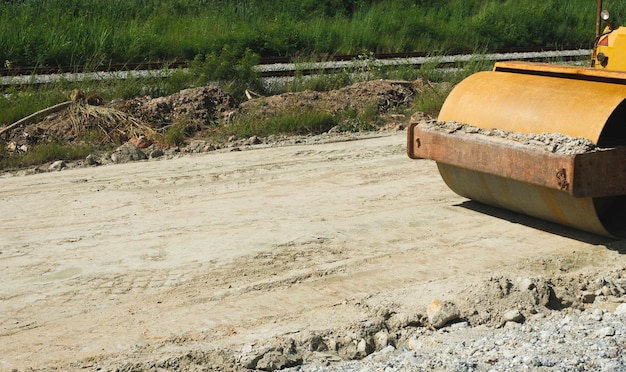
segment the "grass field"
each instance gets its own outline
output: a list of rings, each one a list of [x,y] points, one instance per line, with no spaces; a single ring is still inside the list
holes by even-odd
[[[242,0],[236,1],[214,0],[18,0],[0,2],[0,59],[7,66],[73,66],[78,70],[87,70],[93,66],[116,62],[130,62],[179,59],[190,60],[196,57],[222,53],[225,49],[230,53],[242,55],[249,50],[260,56],[316,56],[373,52],[423,51],[438,53],[453,50],[487,50],[506,47],[555,46],[590,46],[594,37],[596,1],[587,0],[428,0],[392,0],[386,1],[364,0]],[[626,3],[607,1],[617,23],[626,13]]]

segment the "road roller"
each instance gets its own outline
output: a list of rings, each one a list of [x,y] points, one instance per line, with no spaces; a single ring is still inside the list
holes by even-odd
[[[596,25],[596,36],[589,66],[574,66],[512,61],[495,63],[493,70],[475,73],[456,85],[442,105],[437,121],[467,124],[479,128],[534,134],[549,133],[590,140],[596,146],[594,150],[581,153],[557,153],[541,148],[493,140],[484,136],[437,130],[415,123],[408,125],[407,152],[411,159],[434,159],[442,178],[449,188],[459,195],[478,202],[528,215],[595,234],[618,239],[626,238],[626,27],[615,27],[599,0]]]

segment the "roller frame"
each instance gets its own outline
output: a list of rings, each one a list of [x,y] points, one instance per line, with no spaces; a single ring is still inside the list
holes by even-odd
[[[409,157],[435,160],[443,180],[453,191],[461,196],[483,203],[521,213],[588,232],[613,238],[626,237],[626,126],[626,72],[599,70],[587,67],[562,66],[523,62],[496,63],[493,71],[476,73],[458,84],[447,98],[439,115],[440,121],[453,121],[486,129],[500,129],[523,133],[556,133],[588,139],[603,149],[574,155],[558,154],[506,140],[495,140],[478,134],[448,133],[411,124],[407,133],[407,150]]]
[[[424,127],[419,127],[417,123],[412,123],[408,129],[407,153],[410,158],[415,159],[423,158],[471,170],[495,175],[564,192],[576,197],[601,197],[622,195],[626,194],[626,148],[601,149],[597,151],[571,155],[554,153],[528,145],[504,142],[493,138],[476,134],[450,133]],[[497,159],[493,158],[497,153]]]

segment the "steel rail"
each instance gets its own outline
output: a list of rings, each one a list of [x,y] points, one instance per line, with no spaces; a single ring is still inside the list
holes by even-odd
[[[264,58],[256,68],[263,78],[278,77],[286,77],[300,75],[310,75],[358,68],[405,66],[409,65],[418,68],[425,64],[436,64],[437,68],[458,67],[473,60],[499,61],[522,60],[555,60],[564,61],[583,60],[590,57],[592,51],[588,49],[558,50],[548,50],[543,48],[532,50],[522,50],[484,54],[469,53],[438,56],[432,56],[422,53],[369,54],[337,56],[324,61],[302,62],[294,62],[291,57]],[[53,83],[62,80],[72,82],[90,80],[100,80],[142,78],[166,78],[176,69],[187,69],[188,62],[174,61],[176,62],[166,62],[138,64],[110,65],[106,70],[90,72],[84,72],[66,71],[62,68],[56,69],[28,69],[10,68],[0,69],[0,86],[23,85],[35,85]]]

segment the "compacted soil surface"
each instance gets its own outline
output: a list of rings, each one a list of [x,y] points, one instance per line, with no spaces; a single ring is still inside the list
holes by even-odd
[[[353,360],[429,350],[453,338],[461,344],[470,330],[479,330],[484,335],[535,323],[536,319],[596,314],[619,314],[626,299],[626,243],[584,233],[472,202],[451,192],[440,179],[435,162],[407,158],[405,131],[396,129],[363,134],[317,135],[277,144],[255,143],[117,164],[101,161],[78,167],[57,167],[63,171],[5,173],[0,178],[0,371],[104,370],[109,371],[219,370],[223,371],[333,368]],[[476,362],[465,369],[489,369],[500,357],[486,346],[475,352]],[[599,337],[621,339],[621,330],[608,330],[598,324]],[[617,358],[624,346],[610,347],[606,358]],[[585,357],[574,360],[571,368],[585,369]]]

